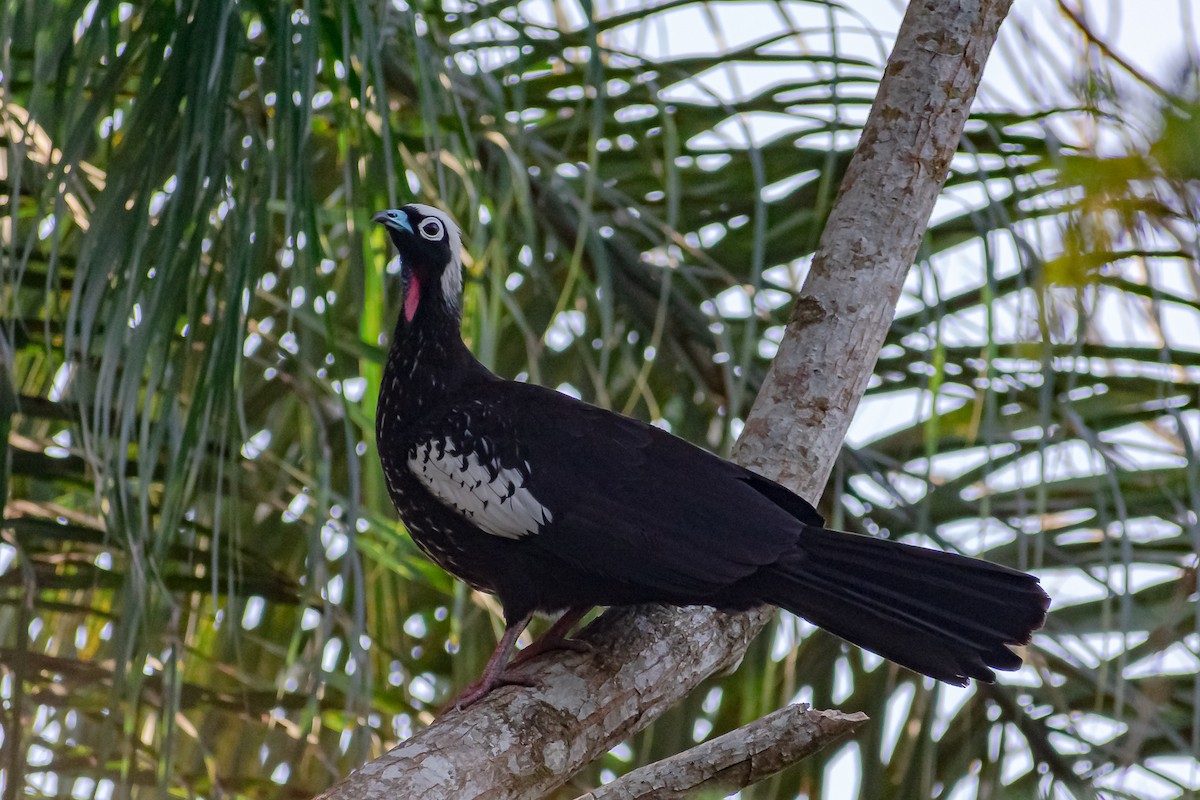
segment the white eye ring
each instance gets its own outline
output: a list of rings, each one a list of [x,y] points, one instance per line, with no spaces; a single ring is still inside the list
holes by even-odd
[[[418,230],[421,236],[426,239],[432,241],[440,240],[443,236],[444,232],[444,227],[440,220],[432,217],[424,220],[418,225]]]

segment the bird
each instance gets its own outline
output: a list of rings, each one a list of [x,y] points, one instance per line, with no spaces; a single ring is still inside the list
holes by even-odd
[[[1046,619],[1050,599],[1033,575],[987,561],[871,536],[828,529],[812,505],[782,485],[647,423],[600,408],[548,388],[496,376],[475,358],[461,337],[462,235],[451,216],[430,205],[413,203],[374,214],[399,254],[402,300],[379,391],[376,425],[377,447],[388,492],[412,540],[433,562],[477,590],[497,596],[506,627],[480,678],[458,696],[457,707],[471,706],[501,684],[522,681],[505,673],[517,640],[535,613],[562,613],[543,637],[522,651],[519,660],[571,643],[566,634],[591,608],[651,603],[742,610],[764,603],[783,608],[846,641],[923,675],[961,687],[972,679],[993,683],[996,670],[1016,670],[1023,662],[1010,646],[1027,644]]]

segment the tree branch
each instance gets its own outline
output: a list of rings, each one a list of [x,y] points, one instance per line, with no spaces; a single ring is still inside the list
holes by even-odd
[[[735,458],[813,500],[821,493],[894,315],[895,305],[955,151],[987,57],[1011,0],[912,0],[860,142],[826,226],[817,255],[774,362],[748,420]],[[733,666],[774,610],[762,608],[734,615],[706,608],[613,609],[583,633],[597,652],[537,661],[527,671],[542,683],[534,689],[502,688],[466,711],[448,713],[382,757],[357,770],[321,797],[336,800],[363,798],[540,798],[613,746],[645,727],[707,676]]]
[[[840,712],[812,710],[805,703],[785,707],[726,734],[653,764],[634,770],[604,786],[581,796],[576,800],[671,800],[695,797],[701,791],[725,793],[736,791],[756,783],[812,754],[854,730],[869,719],[864,713],[844,714]]]
[[[1012,0],[916,0],[909,5],[872,110],[825,227],[809,273],[767,377],[755,400],[734,459],[775,479],[811,499],[821,494],[894,317],[896,304],[956,150],[989,52]]]

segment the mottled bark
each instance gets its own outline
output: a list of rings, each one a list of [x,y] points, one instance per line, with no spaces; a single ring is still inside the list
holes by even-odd
[[[465,711],[450,711],[383,757],[365,765],[324,796],[332,800],[362,800],[381,798],[476,798],[492,800],[541,797],[608,748],[634,734],[680,700],[701,677],[734,668],[748,643],[770,616],[765,608],[749,614],[729,614],[701,607],[679,610],[659,607],[613,609],[588,627],[584,638],[596,648],[594,653],[565,653],[556,658],[539,659],[521,671],[537,678],[541,688],[501,688]]]
[[[913,0],[905,17],[876,100],[823,235],[814,263],[768,377],[749,417],[735,458],[814,500],[821,493],[894,315],[895,305],[956,148],[988,54],[1011,0]],[[568,653],[533,663],[527,671],[542,682],[540,688],[503,688],[464,712],[449,712],[384,756],[360,768],[322,797],[337,800],[392,798],[538,798],[569,779],[577,770],[648,724],[710,674],[731,668],[770,616],[770,608],[732,615],[702,608],[675,610],[652,608],[611,610],[584,633],[595,654]]]

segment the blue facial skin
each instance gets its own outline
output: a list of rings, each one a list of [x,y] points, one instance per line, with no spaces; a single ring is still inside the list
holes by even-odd
[[[399,209],[391,209],[379,212],[373,216],[372,221],[384,224],[385,226],[405,229],[409,234],[414,233],[413,229],[406,213]]]

